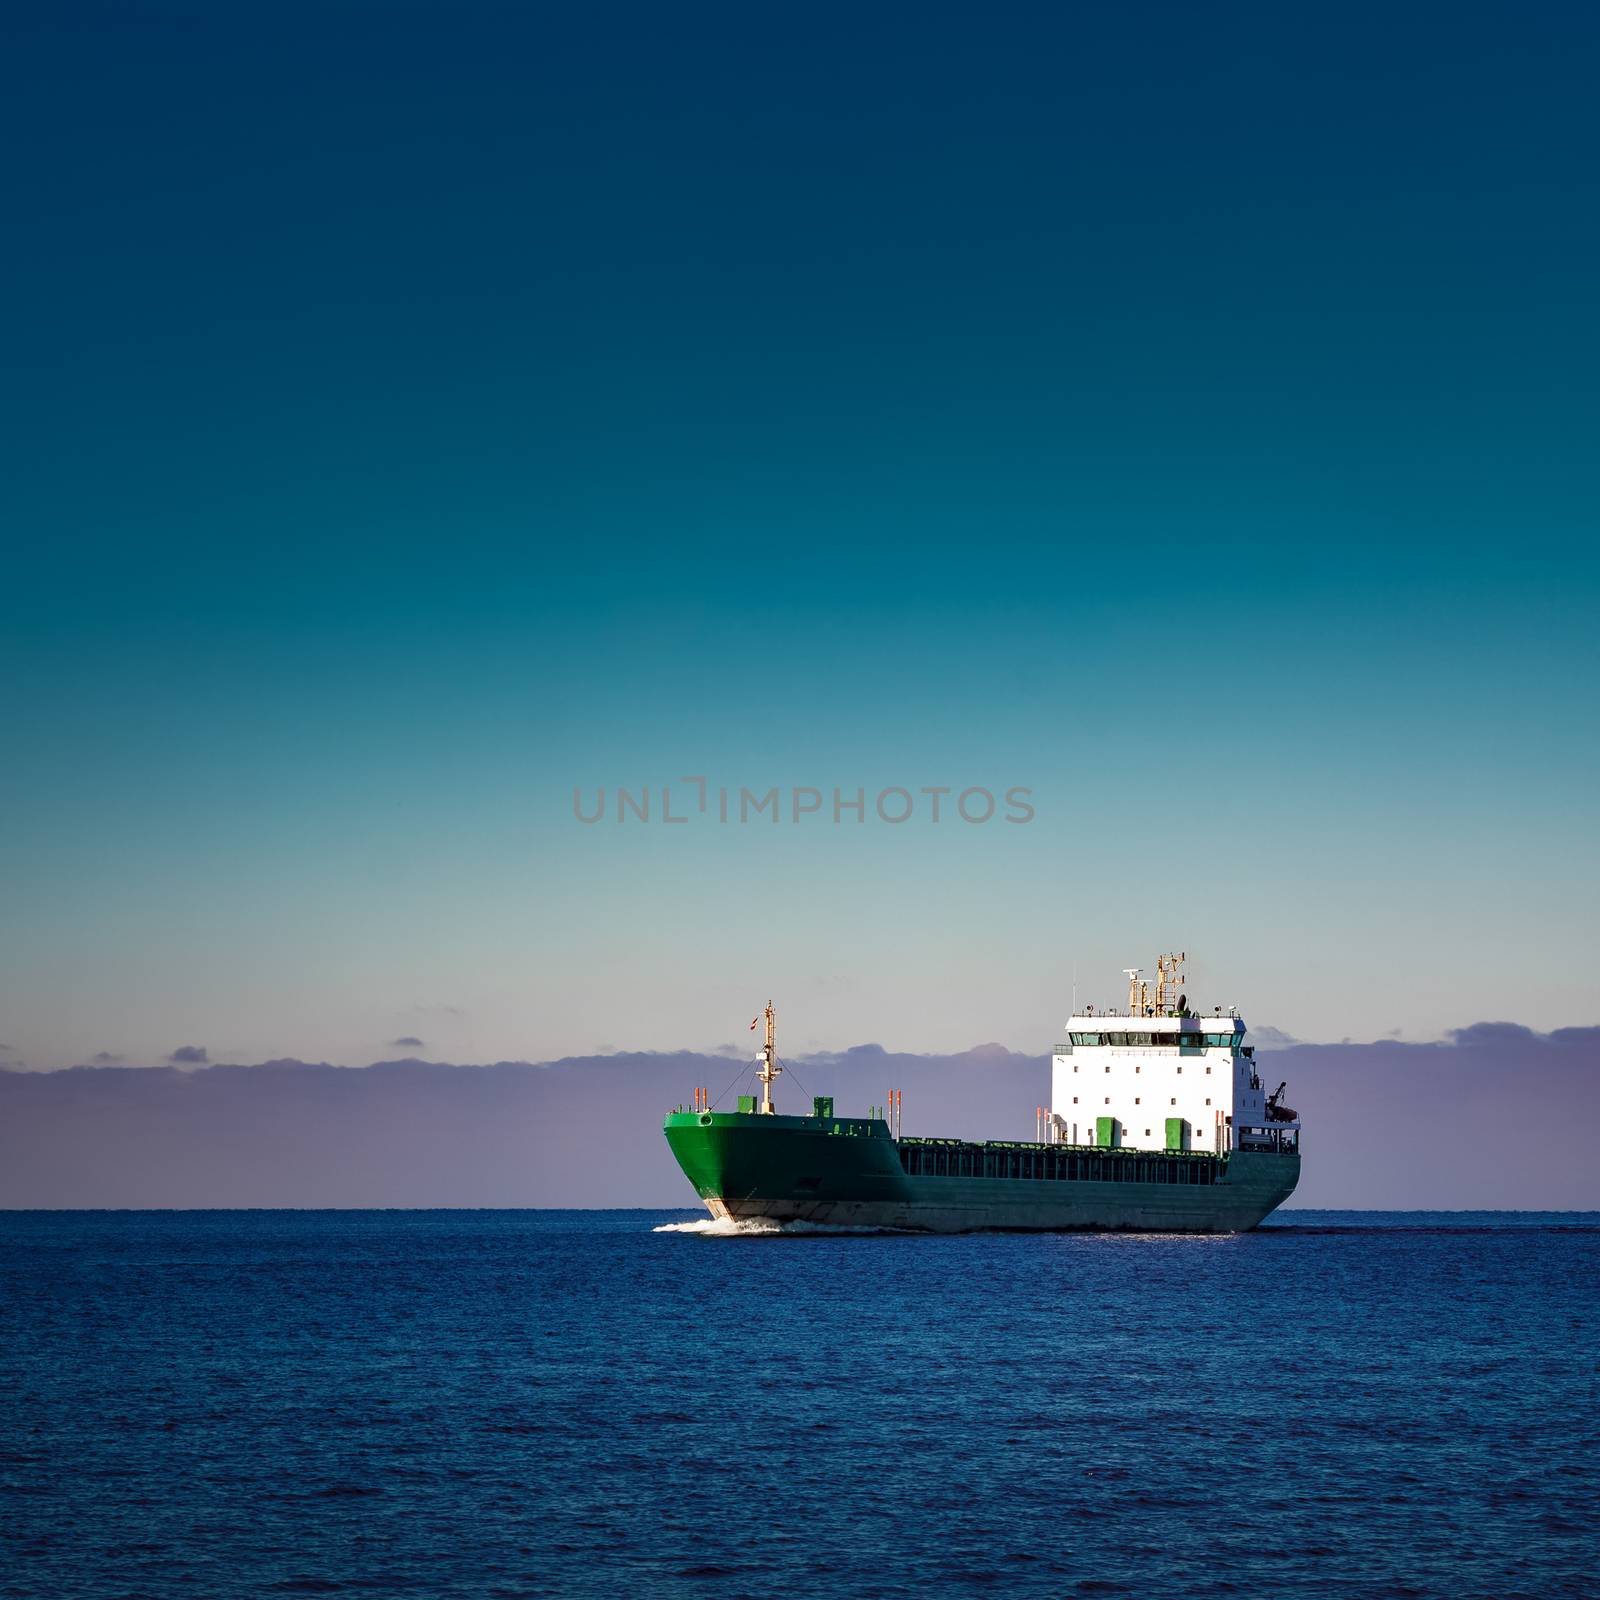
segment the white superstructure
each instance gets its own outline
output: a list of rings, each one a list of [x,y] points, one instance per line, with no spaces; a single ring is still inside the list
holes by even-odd
[[[1265,1090],[1255,1066],[1253,1049],[1245,1044],[1246,1025],[1234,1008],[1195,1013],[1180,990],[1181,956],[1162,956],[1154,1000],[1137,969],[1128,969],[1130,998],[1127,1012],[1082,1011],[1068,1020],[1065,1038],[1054,1047],[1049,1128],[1054,1142],[1145,1150],[1191,1150],[1220,1153],[1239,1148],[1294,1148],[1300,1123]]]

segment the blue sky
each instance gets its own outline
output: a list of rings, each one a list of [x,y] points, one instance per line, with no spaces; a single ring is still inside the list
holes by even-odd
[[[8,319],[0,643],[6,928],[0,1039],[32,1066],[204,1044],[213,1056],[371,1059],[407,1035],[448,1060],[722,1042],[772,992],[799,1045],[1043,1046],[1070,993],[1114,999],[1118,969],[1187,946],[1200,992],[1305,1038],[1424,1036],[1490,1015],[1546,1027],[1593,1022],[1597,463],[1597,19],[1580,7],[1167,7],[651,9],[8,7],[4,73]],[[731,785],[1031,787],[1029,825],[578,826],[573,786],[662,784],[694,773]]]

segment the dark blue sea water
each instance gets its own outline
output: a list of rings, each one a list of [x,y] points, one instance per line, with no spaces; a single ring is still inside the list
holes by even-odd
[[[653,1230],[685,1214],[462,1212],[8,1214],[0,1218],[0,1594],[33,1597],[371,1595],[404,1597],[969,1595],[1525,1596],[1600,1595],[1600,1216],[1281,1213],[1276,1226],[1237,1238],[816,1235],[732,1238]]]

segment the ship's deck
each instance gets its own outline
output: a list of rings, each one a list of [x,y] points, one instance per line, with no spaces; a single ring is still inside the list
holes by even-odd
[[[1227,1171],[1227,1157],[1203,1152],[1157,1151],[1029,1143],[971,1143],[953,1140],[904,1138],[897,1142],[901,1165],[907,1176],[1054,1181],[1145,1182],[1162,1184],[1207,1185],[1219,1183]]]

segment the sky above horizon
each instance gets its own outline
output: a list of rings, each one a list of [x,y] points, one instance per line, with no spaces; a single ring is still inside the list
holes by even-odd
[[[1192,996],[1307,1040],[1432,1036],[1485,1019],[1551,1029],[1597,1023],[1588,957],[1600,928],[1595,816],[1600,384],[1600,14],[1579,6],[835,8],[228,7],[8,6],[0,71],[9,290],[0,596],[1,1065],[209,1058],[367,1061],[403,1052],[474,1061],[725,1043],[771,995],[789,1048],[1043,1049],[1072,1000],[1122,1001],[1122,969],[1186,948]],[[784,816],[739,821],[739,789],[779,789]],[[652,789],[650,821],[617,816],[616,788]],[[875,796],[904,789],[915,810],[901,825],[876,816]],[[969,788],[1001,801],[982,824],[951,810]],[[1005,821],[1009,789],[1027,789],[1031,821]],[[867,813],[831,818],[835,787]]]

